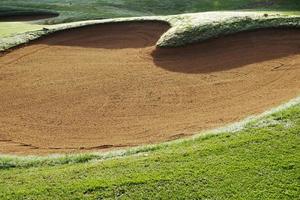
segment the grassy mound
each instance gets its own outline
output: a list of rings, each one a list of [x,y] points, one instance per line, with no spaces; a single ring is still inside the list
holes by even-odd
[[[8,34],[12,32],[8,29],[8,33],[2,32],[3,38],[0,38],[0,51],[3,51],[14,46],[28,42],[41,36],[49,34],[53,32],[73,28],[97,24],[117,22],[140,21],[146,21],[150,20],[166,22],[171,24],[172,28],[163,35],[157,43],[157,46],[162,47],[174,47],[186,45],[188,44],[205,40],[223,35],[249,30],[262,28],[287,27],[300,27],[300,15],[288,15],[280,13],[252,12],[205,12],[203,13],[186,14],[178,15],[162,16],[142,17],[120,18],[101,20],[93,20],[60,24],[56,25],[40,26],[32,23],[32,29],[36,28],[35,30],[24,33],[24,27],[28,27],[28,24],[20,23],[11,25],[11,23],[0,23],[4,28],[10,25],[14,27],[13,31],[16,31],[16,34]]]
[[[183,46],[188,44],[205,40],[218,37],[219,36],[235,33],[243,31],[258,29],[263,28],[286,27],[300,27],[300,16],[286,15],[278,13],[258,12],[204,12],[206,13],[190,14],[182,15],[178,16],[179,20],[176,21],[176,17],[170,19],[171,22],[173,22],[173,27],[166,33],[161,37],[157,44],[158,46],[163,47],[172,47]]]
[[[0,23],[0,51],[4,50],[58,30],[86,25],[118,21],[145,20],[158,20],[170,22],[173,27],[158,41],[157,45],[161,47],[168,47],[181,46],[187,44],[204,40],[226,34],[255,29],[259,28],[278,27],[299,27],[300,2],[296,0],[281,1],[265,0],[247,0],[243,1],[229,0],[191,0],[187,1],[175,0],[168,0],[164,1],[154,0],[119,0],[115,1],[99,0],[89,0],[85,1],[71,0],[56,1],[50,0],[41,1],[33,0],[29,0],[25,2],[20,0],[4,0],[0,2],[0,16],[44,13],[58,13],[58,17],[42,20],[35,22],[44,25],[40,25],[29,23]],[[211,11],[242,10],[255,11],[253,12],[212,12],[188,14],[181,14],[184,13]],[[90,19],[99,19],[96,21],[88,21],[80,23],[72,23],[61,25],[59,23],[66,22],[81,21]],[[51,26],[51,24],[58,24],[57,26]],[[105,20],[107,18],[115,18]]]

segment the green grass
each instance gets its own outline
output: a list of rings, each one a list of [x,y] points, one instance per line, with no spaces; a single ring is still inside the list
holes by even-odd
[[[290,15],[286,13],[277,12],[222,12],[208,12],[195,14],[177,15],[183,18],[173,26],[171,30],[170,30],[161,37],[158,42],[157,45],[161,47],[170,47],[183,46],[188,44],[197,42],[229,34],[231,34],[243,31],[252,30],[264,28],[292,27],[296,28],[300,27],[300,16],[296,16]]]
[[[0,156],[0,199],[135,199],[273,199],[300,199],[300,103],[289,108],[254,122],[249,123],[244,129],[237,131],[229,131],[216,135],[209,135],[192,139],[104,154],[67,155],[58,157],[24,157]],[[284,11],[286,15],[300,14],[300,1],[296,0],[181,0],[117,0],[113,1],[105,0],[26,0],[1,0],[0,5],[0,15],[5,15],[16,12],[26,14],[51,11],[62,14],[57,18],[38,22],[50,24],[88,19],[157,15],[164,15],[217,10],[232,10],[247,9],[277,11]],[[215,19],[216,15],[205,17],[202,13],[189,16],[154,17],[154,19],[169,20],[174,26],[174,30],[165,36],[161,42],[168,46],[198,41],[214,32],[219,34],[228,31],[260,25],[265,22],[249,20],[245,15],[238,21],[220,20],[212,27],[211,22],[203,23],[203,19]],[[31,31],[40,30],[43,26],[22,22],[23,23],[0,23],[0,37],[4,37]],[[23,34],[8,38],[0,38],[0,49],[4,49],[27,41],[45,33],[41,31],[27,35]],[[75,27],[81,24],[69,24],[68,27]],[[297,24],[300,20],[293,18],[293,23]],[[223,13],[219,13],[218,17],[222,18]],[[275,4],[265,2],[277,2]]]
[[[148,152],[141,153],[133,156],[111,159],[103,161],[53,166],[22,167],[10,168],[0,170],[0,199],[264,199],[298,199],[300,192],[299,182],[300,172],[300,106],[299,104],[284,111],[278,112],[259,121],[248,124],[245,129],[234,133],[230,132],[212,136],[208,136],[171,145]]]
[[[77,22],[66,23],[54,25],[49,25],[39,26],[35,24],[25,24],[29,26],[27,30],[21,30],[22,27],[14,26],[12,30],[16,30],[15,35],[7,25],[12,24],[21,25],[25,23],[0,23],[0,36],[2,35],[5,37],[0,38],[0,51],[3,51],[14,46],[25,43],[40,36],[49,34],[55,31],[97,24],[117,22],[142,21],[151,20],[168,22],[172,26],[158,41],[156,46],[163,47],[170,47],[183,46],[188,44],[205,40],[223,35],[236,33],[241,31],[252,30],[262,28],[291,27],[296,28],[300,27],[300,16],[296,16],[285,13],[268,12],[267,17],[264,12],[233,12],[220,11],[216,12],[208,12],[188,14],[165,16],[152,16],[125,18],[117,18],[102,20],[93,20]],[[2,32],[1,29],[10,31]]]
[[[42,29],[43,26],[41,25],[35,24],[31,24],[24,22],[1,22],[0,25],[0,37],[5,37],[10,36],[17,33],[24,33],[30,31],[34,31]]]
[[[159,0],[116,0],[112,1],[108,0],[46,0],[42,1],[38,0],[2,0],[0,3],[0,11],[2,10],[2,15],[9,13],[10,11],[14,12],[18,11],[18,13],[26,13],[31,9],[42,11],[49,11],[61,13],[60,21],[72,21],[86,19],[104,18],[123,17],[131,17],[151,15],[167,15],[197,12],[210,11],[252,9],[269,10],[278,10],[295,11],[300,10],[300,2],[297,0],[234,0],[166,0],[163,1]],[[48,23],[52,23],[56,21],[51,21]]]
[[[286,1],[268,0],[248,0],[244,1],[232,0],[191,0],[187,1],[171,0],[166,1],[144,0],[120,0],[116,1],[102,0],[90,0],[84,1],[70,0],[66,1],[50,0],[39,1],[35,0],[29,0],[25,2],[20,0],[4,0],[0,2],[0,16],[15,14],[36,14],[40,12],[45,13],[45,12],[60,13],[59,17],[39,21],[32,23],[0,23],[0,51],[22,43],[28,42],[32,38],[37,38],[31,35],[33,31],[42,30],[43,27],[52,28],[52,26],[39,26],[36,24],[54,24],[88,19],[111,18],[119,17],[142,16],[139,20],[144,20],[146,15],[162,15],[204,11],[219,10],[221,12],[207,13],[198,13],[187,15],[178,15],[161,17],[157,16],[152,17],[156,20],[168,21],[172,23],[173,29],[166,34],[158,41],[157,45],[161,47],[169,47],[180,46],[216,37],[220,35],[259,28],[276,27],[280,26],[299,27],[300,23],[299,16],[293,19],[287,19],[281,16],[262,17],[266,11],[258,12],[256,11],[271,10],[267,12],[279,11],[287,16],[299,14],[300,9],[300,5],[299,1],[290,0]],[[255,16],[255,12],[246,12],[232,13],[222,12],[221,10],[236,10],[239,9],[249,9],[261,14],[261,16]],[[14,38],[3,38],[14,35]],[[130,19],[123,19],[124,22]],[[27,38],[27,32],[30,32]]]

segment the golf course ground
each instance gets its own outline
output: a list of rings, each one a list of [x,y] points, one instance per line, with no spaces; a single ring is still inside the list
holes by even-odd
[[[300,195],[300,97],[300,5],[298,1],[247,0],[243,1],[202,0],[180,1],[132,1],[120,0],[112,2],[103,0],[82,2],[78,1],[30,0],[28,2],[5,0],[0,3],[0,199],[298,199]]]

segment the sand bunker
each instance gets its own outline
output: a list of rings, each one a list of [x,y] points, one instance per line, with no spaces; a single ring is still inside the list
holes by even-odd
[[[35,14],[31,15],[18,15],[4,16],[0,16],[0,22],[10,22],[27,21],[31,21],[45,19],[56,17],[59,15],[57,14]]]
[[[202,130],[218,127],[264,111],[299,95],[300,89],[300,30],[263,30],[237,34],[181,48],[155,50],[155,43],[169,27],[163,23],[148,22],[146,23],[127,23],[99,25],[59,32],[34,42],[28,46],[20,48],[0,57],[0,152],[18,154],[39,154],[101,150],[167,141],[194,134]]]

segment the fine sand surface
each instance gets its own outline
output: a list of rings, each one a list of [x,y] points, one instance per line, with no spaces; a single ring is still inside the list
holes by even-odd
[[[33,15],[21,15],[5,16],[0,16],[0,22],[10,22],[27,21],[31,21],[44,19],[56,17],[59,15],[57,14],[37,14]]]
[[[141,22],[99,25],[59,32],[38,40],[25,47],[19,48],[0,57],[0,152],[16,154],[40,154],[104,150],[166,141],[194,134],[200,131],[217,127],[240,120],[250,115],[257,114],[287,101],[300,94],[300,30],[292,29],[270,29],[232,35],[181,48],[171,49],[155,49],[155,43],[169,27],[165,24],[152,22],[142,23]]]

